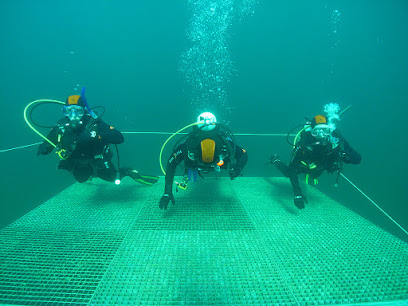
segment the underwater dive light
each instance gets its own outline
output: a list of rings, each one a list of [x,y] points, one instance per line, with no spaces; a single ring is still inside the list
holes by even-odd
[[[120,174],[118,170],[114,183],[117,185],[120,185],[121,181],[120,178]]]

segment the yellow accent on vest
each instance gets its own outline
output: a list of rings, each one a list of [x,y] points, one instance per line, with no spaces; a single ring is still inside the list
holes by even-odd
[[[202,160],[205,163],[209,163],[213,162],[214,158],[215,150],[215,141],[211,139],[205,139],[201,141]]]

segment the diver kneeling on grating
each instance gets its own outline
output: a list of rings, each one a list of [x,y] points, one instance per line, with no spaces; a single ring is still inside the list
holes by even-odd
[[[174,147],[171,155],[168,160],[165,176],[165,188],[164,193],[160,200],[160,209],[166,209],[170,200],[175,205],[175,200],[172,191],[173,180],[175,175],[176,167],[183,161],[185,169],[182,182],[177,183],[177,188],[186,189],[188,181],[195,181],[204,173],[208,173],[212,171],[219,172],[223,169],[228,170],[231,180],[239,176],[248,159],[246,151],[235,144],[234,137],[232,133],[224,126],[216,122],[216,118],[212,113],[204,112],[198,116],[197,122],[189,125],[170,137],[163,146],[162,151],[168,140],[181,131],[193,125],[193,131],[178,141]],[[183,140],[182,144],[178,144]]]
[[[313,179],[315,185],[318,183],[318,177],[326,170],[329,174],[338,171],[337,180],[341,171],[343,163],[354,164],[359,164],[361,161],[361,155],[354,150],[336,128],[334,122],[335,119],[340,119],[337,113],[339,109],[338,105],[333,102],[325,106],[325,111],[328,115],[328,119],[322,115],[317,115],[309,122],[305,126],[297,135],[293,144],[294,148],[289,166],[282,162],[277,154],[273,154],[268,162],[274,164],[279,171],[286,177],[290,179],[295,197],[294,198],[294,203],[299,209],[303,209],[307,200],[302,191],[298,179],[298,175],[302,173],[306,174],[306,183],[309,183],[309,177]]]

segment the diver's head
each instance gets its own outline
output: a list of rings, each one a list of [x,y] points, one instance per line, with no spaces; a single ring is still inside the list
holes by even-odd
[[[71,124],[75,127],[81,120],[85,114],[85,105],[80,96],[78,95],[72,95],[67,98],[66,103],[62,110],[65,117],[66,117],[70,120]]]
[[[216,124],[216,118],[212,113],[208,112],[204,112],[199,115],[197,119],[197,127],[202,130],[205,131],[210,131],[215,128]]]
[[[327,120],[325,116],[321,115],[317,115],[312,119],[311,126],[311,135],[316,138],[323,139],[321,138],[326,138],[331,135],[332,131],[333,133],[333,128],[327,124]]]

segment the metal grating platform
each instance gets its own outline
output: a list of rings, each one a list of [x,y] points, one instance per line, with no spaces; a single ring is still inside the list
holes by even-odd
[[[177,203],[164,212],[159,210],[158,203],[163,187],[163,179],[156,186],[146,187],[129,180],[118,186],[99,181],[87,184],[74,184],[17,221],[0,231],[0,304],[37,305],[49,304],[98,305],[317,305],[339,304],[408,305],[408,245],[311,187],[305,187],[309,201],[307,209],[300,211],[294,206],[289,182],[282,178],[242,178],[232,181],[226,178],[204,180],[190,185],[188,190],[175,193]]]

